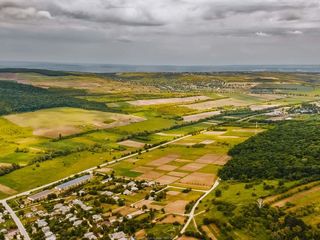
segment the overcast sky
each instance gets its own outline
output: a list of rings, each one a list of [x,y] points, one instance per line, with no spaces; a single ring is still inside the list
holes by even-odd
[[[0,0],[0,60],[7,61],[35,61],[134,64],[222,65],[227,64],[320,64],[320,0],[134,0]]]

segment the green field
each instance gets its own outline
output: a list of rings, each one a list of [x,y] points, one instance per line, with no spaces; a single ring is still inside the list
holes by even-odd
[[[283,234],[288,234],[288,239],[301,240],[318,239],[320,219],[319,204],[320,195],[317,187],[290,194],[295,190],[319,181],[319,148],[320,74],[304,73],[251,72],[245,73],[110,73],[103,74],[85,73],[69,73],[41,70],[8,70],[0,75],[0,199],[35,188],[134,153],[134,157],[105,166],[106,173],[114,171],[115,176],[133,179],[137,181],[156,181],[164,186],[170,185],[166,191],[171,191],[164,199],[154,201],[155,206],[166,206],[177,201],[184,200],[188,203],[195,201],[219,178],[223,179],[217,188],[201,201],[196,210],[196,216],[189,226],[187,235],[197,235],[199,239],[207,239],[210,232],[219,240],[244,239],[280,240]],[[151,239],[160,235],[171,239],[178,235],[187,216],[182,216],[190,207],[182,204],[172,207],[180,210],[180,223],[161,223],[168,213],[158,209],[154,214],[154,224],[146,229],[139,229]],[[183,117],[218,110],[219,115],[188,122]],[[122,196],[129,202],[135,202],[145,198],[147,191],[137,194]],[[280,196],[275,202],[259,204],[258,199],[273,199]],[[89,191],[101,187],[101,183],[92,182]],[[154,146],[178,139],[170,144],[150,150]],[[153,213],[144,213],[136,219],[149,218]],[[106,203],[112,211],[116,207]],[[91,206],[96,203],[88,199]]]

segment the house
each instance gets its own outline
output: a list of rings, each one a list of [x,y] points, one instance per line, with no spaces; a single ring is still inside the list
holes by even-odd
[[[82,224],[83,221],[82,220],[78,220],[74,222],[73,225],[74,226],[76,227]]]
[[[103,182],[101,183],[107,183],[113,180],[113,179],[114,178],[110,177],[101,181]]]
[[[56,240],[56,237],[53,233],[52,235],[48,237],[47,236],[45,240]]]
[[[45,233],[50,231],[50,230],[49,226],[46,226],[41,229],[43,231],[44,235]]]
[[[115,196],[111,197],[116,201],[118,201],[120,198],[121,197]]]
[[[92,216],[94,222],[97,222],[103,220],[101,215],[97,214],[96,214]]]
[[[136,187],[136,183],[133,181],[132,181],[128,183],[127,186],[132,187]]]
[[[131,191],[138,191],[139,189],[138,188],[133,186],[132,188],[131,186]]]
[[[74,216],[70,218],[69,219],[70,222],[73,222],[79,219],[75,216]]]
[[[116,216],[112,216],[109,218],[109,222],[112,224],[115,222],[117,222],[117,217]]]
[[[83,196],[87,193],[85,191],[81,190],[78,192],[79,197],[80,196]]]
[[[140,210],[138,210],[134,212],[127,215],[128,220],[129,219],[133,219],[132,218],[140,215],[144,213],[146,211]]]
[[[113,233],[108,235],[111,240],[128,240],[127,235],[122,231],[120,232]]]
[[[48,213],[43,211],[44,210],[39,210],[37,213],[38,216],[44,217],[48,216]]]
[[[85,234],[84,233],[84,238],[86,239],[93,240],[98,238],[92,233],[94,232],[89,232]]]
[[[114,193],[110,191],[105,191],[101,193],[101,195],[105,195],[110,197],[113,196]]]
[[[64,205],[61,203],[56,204],[54,205],[54,209],[59,209]]]
[[[133,193],[131,191],[126,189],[123,193],[125,195],[131,195]]]
[[[48,231],[44,233],[45,237],[47,238],[53,235],[54,234],[50,231]]]
[[[69,181],[61,184],[55,187],[55,189],[59,191],[63,191],[69,189],[73,187],[78,186],[90,180],[92,176],[90,175],[85,175],[80,177],[79,177],[75,179]]]
[[[38,219],[40,220],[36,220],[38,221],[36,222],[39,228],[41,228],[46,226],[49,224],[43,219]]]
[[[78,205],[85,211],[89,211],[93,208],[90,206],[88,206],[84,204],[81,200],[77,199],[75,199],[74,201],[73,199],[73,203],[74,205]]]

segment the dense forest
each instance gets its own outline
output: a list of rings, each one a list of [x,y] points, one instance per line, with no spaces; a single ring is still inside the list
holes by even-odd
[[[88,101],[86,100],[73,97],[74,93],[73,91],[70,91],[70,95],[67,94],[66,90],[61,90],[61,92],[57,89],[52,89],[54,90],[40,88],[29,85],[22,84],[10,81],[0,81],[0,115],[8,114],[18,112],[23,112],[32,111],[40,109],[56,107],[76,107],[86,109],[106,111],[108,110],[105,104],[101,103]]]
[[[222,179],[232,179],[243,180],[265,178],[270,179],[274,178],[299,179],[306,177],[315,177],[320,176],[320,123],[313,121],[303,122],[295,121],[293,122],[281,123],[274,128],[259,134],[236,146],[228,152],[232,158],[221,170],[219,174]]]

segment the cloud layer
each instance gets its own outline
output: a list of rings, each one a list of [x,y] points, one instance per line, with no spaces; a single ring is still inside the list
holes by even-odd
[[[60,0],[1,0],[0,5],[0,49],[3,53],[2,60],[15,60],[28,58],[32,60],[72,61],[74,55],[77,61],[119,63],[182,64],[236,64],[242,62],[243,57],[251,57],[242,63],[298,63],[297,56],[301,57],[300,62],[309,63],[314,63],[320,60],[315,56],[308,56],[310,52],[320,53],[318,45],[320,38],[320,1],[316,0],[240,0],[160,0],[74,0],[70,1]],[[58,49],[64,50],[59,54]]]

